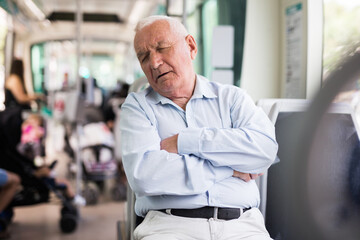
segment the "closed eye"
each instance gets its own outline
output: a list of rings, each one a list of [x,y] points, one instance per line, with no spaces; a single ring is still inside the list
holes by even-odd
[[[159,52],[163,52],[170,48],[171,47],[158,47],[157,50]]]
[[[142,63],[146,61],[148,58],[149,54],[145,54],[140,57],[139,58],[140,62],[142,62]]]

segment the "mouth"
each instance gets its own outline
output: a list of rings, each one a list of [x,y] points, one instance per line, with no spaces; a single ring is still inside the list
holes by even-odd
[[[168,74],[170,72],[167,72],[163,73],[157,76],[156,80],[157,80],[164,76]]]

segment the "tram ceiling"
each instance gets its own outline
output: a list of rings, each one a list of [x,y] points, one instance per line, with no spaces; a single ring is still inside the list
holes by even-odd
[[[80,0],[81,6],[81,10],[83,14],[83,22],[90,22],[115,23],[123,24],[134,23],[139,19],[152,14],[156,13],[156,10],[159,5],[165,6],[167,0],[85,0]],[[77,0],[0,0],[1,1],[7,1],[6,5],[12,4],[9,9],[14,16],[19,12],[28,20],[35,22],[40,22],[46,20],[53,22],[56,21],[74,21],[77,10]]]
[[[92,39],[99,38],[110,40],[128,42],[132,42],[133,38],[135,24],[142,18],[154,14],[166,14],[180,18],[182,18],[185,8],[188,16],[200,4],[205,0],[0,0],[0,7],[4,8],[8,13],[12,15],[14,32],[17,32],[16,40],[21,40],[29,42],[29,43],[60,39],[72,39],[77,31],[76,15],[77,15],[79,1],[82,14],[82,21],[83,23],[81,28],[82,38]]]

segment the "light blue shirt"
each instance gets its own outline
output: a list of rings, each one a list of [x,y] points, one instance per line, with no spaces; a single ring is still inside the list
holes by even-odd
[[[162,96],[156,92],[150,87],[139,93],[130,93],[122,107],[120,123],[123,163],[130,186],[136,195],[135,211],[137,215],[144,216],[150,210],[172,208],[197,208],[205,206],[230,207],[258,207],[260,202],[259,192],[255,181],[246,182],[238,178],[232,177],[234,170],[247,173],[260,173],[265,172],[275,159],[278,147],[275,138],[275,132],[274,127],[264,112],[256,106],[251,98],[241,89],[235,86],[221,84],[214,82],[210,82],[204,77],[197,75],[195,89],[192,97],[187,104],[185,111],[169,99]],[[171,136],[178,134],[178,154],[170,153],[159,148],[161,140]]]

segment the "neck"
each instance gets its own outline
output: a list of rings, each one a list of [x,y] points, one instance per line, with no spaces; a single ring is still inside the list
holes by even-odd
[[[168,96],[167,97],[180,107],[185,110],[188,102],[191,98],[194,92],[196,80],[196,78],[194,78],[194,80],[189,86],[185,86],[185,88],[179,89],[177,90],[179,91],[174,92]]]
[[[187,98],[181,98],[171,99],[172,101],[184,110],[186,109],[187,102],[189,101],[191,97]]]

